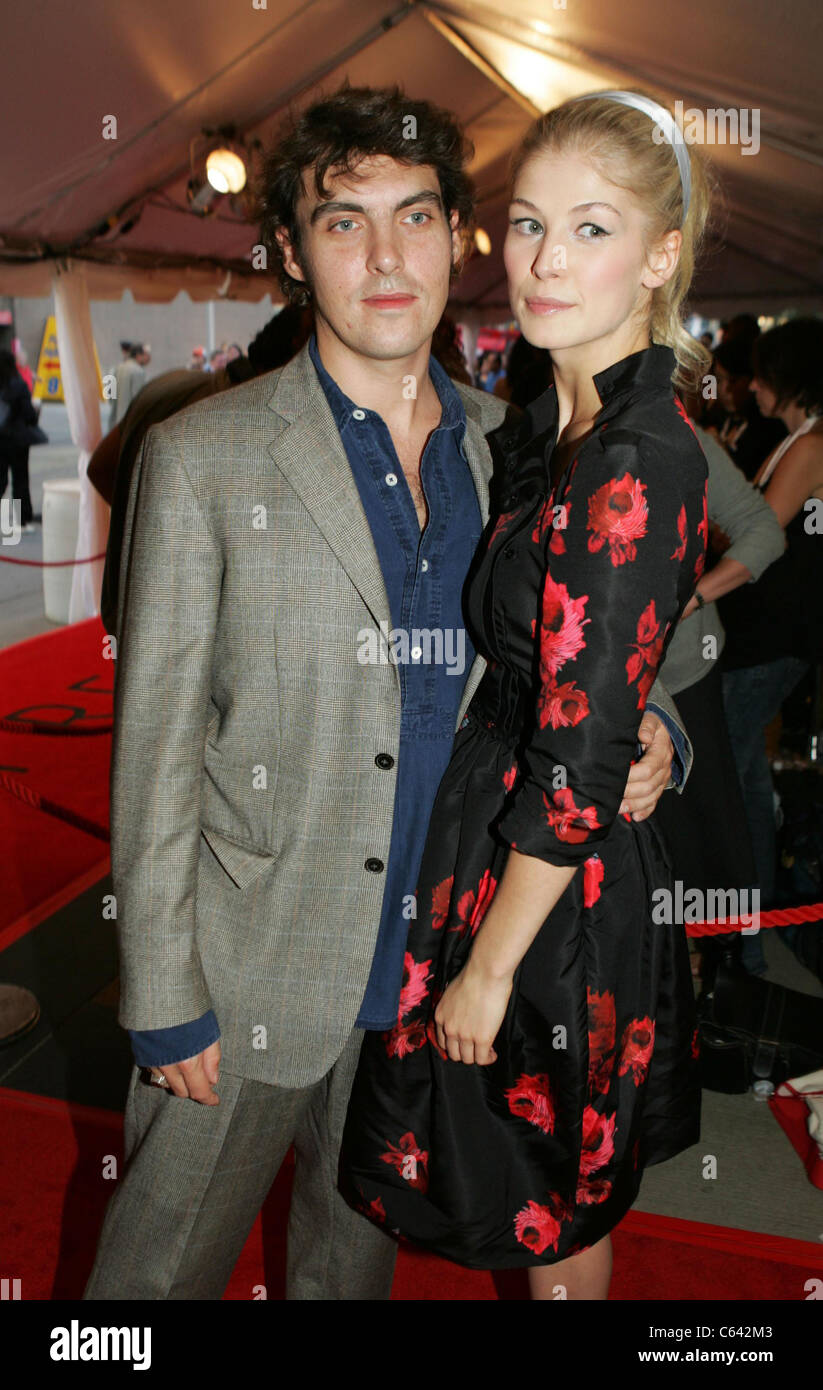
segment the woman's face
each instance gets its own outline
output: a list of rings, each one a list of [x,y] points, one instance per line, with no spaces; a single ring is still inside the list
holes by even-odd
[[[518,173],[509,210],[509,226],[503,250],[512,308],[525,337],[532,344],[555,351],[613,337],[616,344],[640,332],[647,346],[651,290],[667,279],[675,268],[682,238],[679,230],[669,233],[665,244],[669,250],[647,262],[643,216],[633,196],[601,176],[590,162],[578,155],[541,152],[531,157]]]
[[[775,392],[764,382],[755,377],[751,379],[750,388],[756,399],[758,407],[762,415],[766,417],[771,417],[775,414],[777,405],[777,397]]]

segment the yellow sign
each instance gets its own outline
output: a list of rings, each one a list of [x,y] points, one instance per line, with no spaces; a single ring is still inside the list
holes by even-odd
[[[48,315],[44,331],[37,366],[33,394],[34,399],[61,403],[65,400],[64,396],[55,315]],[[100,366],[95,344],[94,351],[99,397],[103,400],[103,392]]]

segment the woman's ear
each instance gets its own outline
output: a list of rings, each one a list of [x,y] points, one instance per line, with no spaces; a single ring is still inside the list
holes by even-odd
[[[643,287],[651,289],[658,288],[669,280],[676,268],[682,245],[682,232],[678,229],[672,229],[663,240],[647,253],[646,269],[641,280]]]

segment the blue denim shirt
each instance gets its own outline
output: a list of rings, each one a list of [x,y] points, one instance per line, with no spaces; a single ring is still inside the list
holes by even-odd
[[[438,362],[430,357],[430,375],[442,405],[441,421],[428,440],[421,459],[420,474],[430,513],[425,531],[421,532],[414,505],[385,422],[375,412],[359,408],[344,394],[324,368],[312,334],[309,351],[345,449],[374,540],[388,596],[394,631],[382,636],[396,654],[401,696],[401,725],[394,814],[381,918],[371,971],[357,1021],[358,1027],[381,1030],[396,1023],[406,941],[420,863],[437,789],[450,758],[458,710],[475,652],[463,625],[461,597],[466,575],[481,535],[482,523],[475,488],[463,449],[466,420],[461,397]],[[211,1010],[196,1021],[164,1029],[130,1033],[135,1059],[140,1066],[166,1065],[195,1055],[220,1036],[216,1017]],[[663,712],[650,703],[646,707],[663,718],[683,767],[684,752],[679,733]],[[416,642],[414,628],[424,635]]]

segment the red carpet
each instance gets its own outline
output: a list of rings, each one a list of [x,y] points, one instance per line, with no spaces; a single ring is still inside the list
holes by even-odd
[[[112,1182],[102,1177],[108,1155],[120,1156],[121,1119],[113,1113],[0,1088],[0,1133],[4,1134],[0,1184],[0,1277],[20,1278],[22,1299],[79,1298],[92,1262],[96,1238]],[[613,1234],[615,1263],[611,1294],[612,1300],[803,1300],[805,1280],[823,1274],[823,1249],[811,1243],[631,1212]],[[496,1285],[489,1273],[468,1271],[437,1258],[402,1249],[392,1297],[397,1300],[492,1300],[524,1297],[522,1274],[499,1276]],[[247,1301],[264,1285],[269,1299],[283,1299],[285,1220],[292,1172],[286,1166],[280,1176],[237,1264],[226,1298]]]
[[[2,848],[4,889],[0,903],[0,950],[104,875],[108,865],[107,827],[110,733],[80,733],[111,726],[113,667],[103,656],[103,627],[99,617],[31,639],[0,651],[0,841]],[[31,722],[60,732],[17,732]]]

